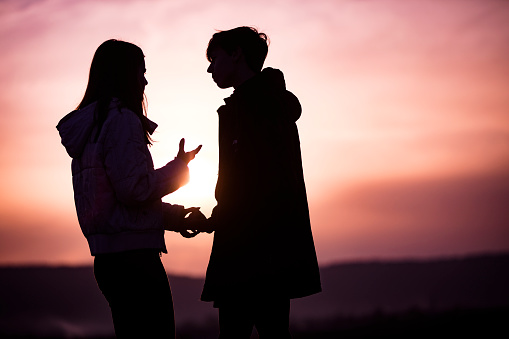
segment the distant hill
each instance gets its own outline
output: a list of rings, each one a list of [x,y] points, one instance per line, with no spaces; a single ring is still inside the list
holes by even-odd
[[[307,323],[318,323],[341,317],[360,318],[378,314],[400,314],[414,310],[433,313],[457,310],[494,309],[509,309],[509,254],[459,259],[424,261],[351,263],[334,265],[321,268],[323,292],[313,296],[292,301],[291,318],[295,327],[302,327]],[[0,271],[0,337],[15,336],[83,338],[89,337],[110,336],[113,330],[108,306],[96,284],[91,267],[2,267]],[[176,315],[177,329],[196,329],[217,326],[217,313],[211,304],[199,301],[203,279],[191,278],[170,275]]]
[[[314,296],[294,301],[293,317],[304,319],[326,317],[339,314],[359,316],[375,312],[396,313],[414,309],[439,312],[454,309],[509,307],[509,254],[505,255],[474,257],[458,259],[427,261],[381,262],[341,264],[322,268],[321,273],[323,292]]]

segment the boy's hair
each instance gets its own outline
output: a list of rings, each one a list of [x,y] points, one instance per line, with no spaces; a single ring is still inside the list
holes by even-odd
[[[268,52],[268,45],[269,43],[267,35],[258,31],[257,29],[252,27],[242,26],[230,30],[220,31],[214,34],[210,40],[208,45],[206,55],[210,63],[212,61],[210,55],[211,51],[216,48],[221,48],[230,55],[238,48],[240,47],[248,65],[253,71],[257,72],[261,71],[264,62]]]

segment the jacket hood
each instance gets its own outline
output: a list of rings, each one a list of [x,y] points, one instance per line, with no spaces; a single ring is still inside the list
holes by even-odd
[[[94,114],[96,103],[93,103],[79,110],[74,110],[61,119],[56,127],[60,135],[62,144],[71,158],[77,158],[81,155],[87,142],[90,138],[94,123]]]
[[[283,109],[283,114],[287,115],[289,119],[296,121],[300,118],[302,110],[299,100],[295,95],[286,89],[286,85],[283,73],[278,69],[268,67],[264,69],[258,74],[241,85],[236,91],[242,92],[246,89],[252,90],[254,86],[256,93],[263,96],[267,96]]]
[[[77,158],[81,156],[86,145],[89,140],[94,127],[94,119],[96,104],[95,102],[81,109],[72,111],[60,120],[56,127],[60,135],[62,144],[71,158]],[[109,108],[110,112],[116,108],[120,111],[120,101],[114,98],[111,102]],[[147,120],[149,128],[149,133],[152,134],[157,127],[157,124],[151,121],[143,115],[143,119]]]
[[[261,82],[263,82],[265,86],[272,91],[281,91],[286,90],[286,85],[285,81],[284,76],[281,70],[268,67],[262,70],[258,76]]]

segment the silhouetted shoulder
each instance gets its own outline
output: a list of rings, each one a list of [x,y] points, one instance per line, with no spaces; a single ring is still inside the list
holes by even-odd
[[[284,76],[282,71],[272,68],[266,68],[251,79],[247,81],[235,91],[233,96],[240,97],[248,103],[252,104],[260,109],[256,114],[268,114],[268,117],[273,118],[277,117],[290,120],[294,122],[300,118],[302,110],[299,100],[293,93],[287,90]]]

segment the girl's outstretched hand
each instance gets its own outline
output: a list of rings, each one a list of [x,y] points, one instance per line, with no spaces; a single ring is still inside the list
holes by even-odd
[[[183,137],[180,141],[179,146],[179,150],[177,156],[177,158],[181,159],[183,161],[188,165],[190,161],[194,159],[196,155],[200,150],[202,146],[203,145],[200,145],[195,149],[189,152],[185,152],[184,147],[185,143],[185,139]]]

